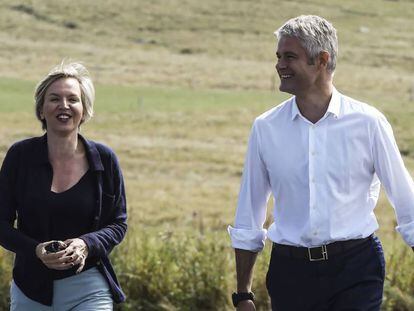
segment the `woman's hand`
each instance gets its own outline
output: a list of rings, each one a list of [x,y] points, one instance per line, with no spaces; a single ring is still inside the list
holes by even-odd
[[[46,246],[56,241],[50,241],[38,244],[36,248],[36,255],[48,268],[56,270],[66,270],[71,268],[75,266],[79,266],[75,273],[80,273],[83,269],[85,265],[86,259],[88,256],[88,248],[85,242],[82,239],[76,238],[74,239],[70,239],[63,241],[57,241],[62,249],[62,250],[53,253],[46,250]]]
[[[80,273],[83,269],[85,265],[86,258],[88,257],[88,247],[84,241],[84,240],[77,238],[73,238],[75,239],[69,239],[64,241],[64,242],[67,246],[65,250],[68,257],[69,255],[71,262],[69,263],[74,264],[71,266],[79,265],[78,269],[77,269],[76,273]]]
[[[42,261],[44,265],[50,269],[59,270],[65,270],[74,266],[71,263],[70,256],[68,256],[66,251],[67,243],[60,241],[49,241],[42,243],[38,244],[35,251],[38,258]],[[55,252],[48,252],[45,247],[54,242],[58,242],[60,247],[62,250]]]

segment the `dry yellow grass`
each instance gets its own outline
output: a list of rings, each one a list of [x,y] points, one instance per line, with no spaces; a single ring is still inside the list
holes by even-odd
[[[0,3],[0,86],[0,151],[2,156],[13,141],[42,133],[32,113],[31,93],[36,81],[52,66],[64,58],[83,60],[90,69],[95,80],[99,86],[95,119],[81,130],[87,137],[104,142],[114,148],[121,161],[126,181],[131,226],[154,233],[197,230],[207,232],[221,232],[225,238],[225,227],[232,222],[244,157],[245,146],[251,123],[255,116],[280,102],[286,95],[275,92],[274,56],[275,40],[272,33],[284,20],[299,14],[320,14],[331,20],[338,29],[340,42],[340,57],[335,79],[338,89],[356,98],[367,101],[384,111],[391,121],[399,144],[406,157],[406,162],[412,173],[414,168],[414,129],[412,125],[414,96],[414,32],[414,2],[377,0],[357,1],[269,1],[212,0],[204,3],[196,0],[146,1],[99,1],[5,0]],[[388,255],[396,249],[405,247],[399,237],[395,238],[393,210],[382,195],[377,210],[381,226],[379,232]],[[265,266],[264,262],[259,265],[261,275]],[[233,278],[232,270],[225,278]],[[137,238],[131,235],[127,243]],[[231,248],[226,254],[231,258]]]

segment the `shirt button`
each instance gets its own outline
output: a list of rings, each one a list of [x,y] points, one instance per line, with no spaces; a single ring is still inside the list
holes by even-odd
[[[313,232],[314,237],[315,236],[319,235],[318,234],[317,231]]]
[[[316,154],[315,151],[311,151],[311,155],[314,156]]]
[[[312,183],[315,183],[315,179],[313,177],[311,180]]]

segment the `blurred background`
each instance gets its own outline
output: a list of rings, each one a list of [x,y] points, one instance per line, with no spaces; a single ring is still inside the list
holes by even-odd
[[[326,1],[214,0],[206,1],[188,0],[152,1],[104,0],[18,1],[1,0],[0,8],[0,160],[12,143],[18,140],[42,134],[41,126],[34,116],[33,92],[37,82],[54,66],[64,59],[82,61],[90,71],[97,89],[94,118],[81,129],[87,138],[103,142],[113,148],[119,157],[126,181],[129,213],[129,233],[124,243],[113,252],[112,258],[128,299],[118,310],[232,310],[230,296],[235,287],[234,259],[226,228],[233,220],[249,130],[255,117],[289,97],[278,91],[278,79],[274,70],[276,41],[273,32],[286,20],[301,14],[318,14],[330,20],[339,32],[339,58],[335,76],[335,84],[339,91],[373,105],[385,113],[391,124],[408,169],[414,174],[414,0]],[[376,210],[381,227],[378,233],[383,242],[388,262],[384,305],[382,310],[414,310],[414,276],[412,270],[414,254],[395,232],[395,215],[383,194]],[[254,290],[258,298],[257,309],[268,310],[269,305],[264,282],[270,250],[268,242],[257,263]],[[13,256],[0,249],[0,309],[8,310],[8,295]]]

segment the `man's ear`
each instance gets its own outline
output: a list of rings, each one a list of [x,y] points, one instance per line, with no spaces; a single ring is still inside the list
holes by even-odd
[[[323,51],[319,53],[318,59],[319,65],[320,65],[326,68],[328,64],[330,57],[330,56],[329,52],[325,51]]]

